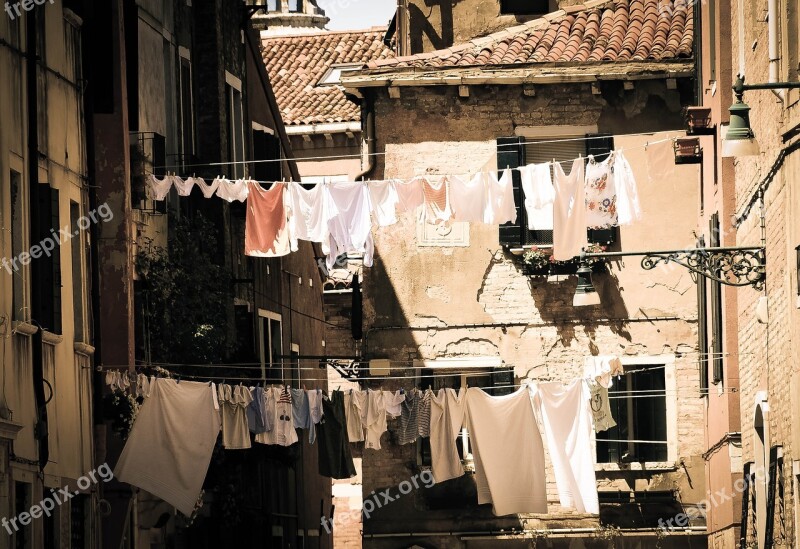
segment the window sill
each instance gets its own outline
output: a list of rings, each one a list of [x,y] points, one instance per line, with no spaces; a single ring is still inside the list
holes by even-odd
[[[86,343],[76,341],[74,344],[74,352],[85,356],[89,357],[93,356],[95,352],[95,348],[91,345]]]
[[[541,245],[527,245],[520,247],[509,248],[509,252],[517,256],[521,256],[527,251],[534,248],[545,250],[552,250],[553,246],[552,244],[543,244]]]
[[[62,335],[57,334],[43,330],[42,333],[42,339],[43,343],[52,345],[56,345],[62,343],[64,339]]]
[[[595,471],[614,472],[641,471],[674,471],[679,469],[679,465],[673,462],[632,462],[623,464],[617,463],[599,463],[595,465]]]
[[[38,328],[34,325],[28,322],[24,321],[14,321],[13,326],[13,330],[14,334],[29,336],[33,335],[37,332]]]

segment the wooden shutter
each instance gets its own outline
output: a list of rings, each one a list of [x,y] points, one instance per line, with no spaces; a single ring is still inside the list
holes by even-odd
[[[778,487],[782,485],[783,464],[782,447],[777,446],[770,448],[770,455],[767,502],[766,512],[765,547],[769,548],[773,547],[774,538],[775,514],[776,504],[782,504],[782,494]]]
[[[753,476],[751,472],[752,468],[752,463],[746,463],[744,466],[743,476],[744,480],[744,490],[742,496],[742,508],[740,522],[740,539],[739,543],[740,549],[747,549],[747,543],[749,520],[749,514]]]
[[[723,350],[722,297],[722,287],[720,282],[710,280],[711,290],[712,332],[712,345],[713,377],[714,383],[722,382],[723,376]],[[710,224],[710,247],[716,247],[720,246],[720,230],[718,213],[714,213],[711,217]]]
[[[709,382],[708,357],[706,353],[708,349],[707,293],[707,278],[697,275],[697,282],[698,322],[698,347],[700,351],[700,391],[701,397],[708,396]],[[697,248],[705,248],[705,239],[701,236],[697,243]]]
[[[514,197],[517,216],[516,222],[503,224],[499,228],[499,240],[501,245],[513,247],[521,247],[525,242],[525,228],[527,224],[521,186],[521,178],[518,170],[512,170],[512,176]],[[499,171],[508,168],[519,168],[524,162],[523,142],[524,138],[517,136],[513,137],[502,137],[497,139],[497,165]]]
[[[515,387],[509,387],[514,384],[514,367],[501,367],[496,369],[492,373],[492,384],[491,395],[496,396],[506,395],[515,391]]]
[[[60,334],[62,330],[61,315],[61,269],[60,254],[61,246],[57,243],[50,256],[44,255],[37,259],[32,260],[33,268],[40,272],[41,288],[44,293],[41,300],[42,318],[38,319],[41,323],[43,328],[53,333]],[[38,191],[38,196],[40,216],[39,239],[53,238],[52,228],[60,240],[62,238],[58,232],[60,228],[59,209],[59,191],[46,184],[40,184]]]

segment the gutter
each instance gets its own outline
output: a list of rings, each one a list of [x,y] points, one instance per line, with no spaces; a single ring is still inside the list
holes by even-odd
[[[602,529],[594,528],[558,528],[560,529],[479,531],[425,532],[404,532],[373,534],[362,534],[362,539],[413,538],[438,537],[459,537],[463,540],[516,539],[530,539],[544,536],[549,537],[583,537],[587,535],[593,536],[602,531]],[[681,529],[642,528],[636,529],[624,529],[620,531],[620,537],[626,537],[649,535],[686,536],[706,533],[708,529],[704,526],[694,526]]]
[[[354,179],[357,180],[365,178],[371,173],[375,166],[375,124],[374,101],[369,93],[362,99],[362,118],[363,122],[362,145],[362,165],[364,165],[364,159],[366,165],[365,169],[358,173]]]
[[[779,80],[780,64],[779,47],[779,29],[778,0],[768,0],[768,46],[769,68],[769,83],[777,83]],[[786,92],[784,89],[774,89],[771,90],[780,101],[784,103]]]
[[[286,134],[290,136],[299,135],[312,135],[338,133],[347,133],[345,132],[357,133],[361,132],[362,127],[360,121],[346,122],[300,125],[293,125],[285,128]]]

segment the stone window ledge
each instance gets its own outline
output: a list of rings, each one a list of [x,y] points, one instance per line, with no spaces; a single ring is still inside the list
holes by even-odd
[[[12,441],[16,439],[18,433],[24,426],[21,424],[14,422],[10,420],[0,419],[0,440],[7,440]]]
[[[599,463],[595,465],[595,472],[617,472],[640,471],[674,471],[679,468],[678,464],[671,462],[633,462],[624,464],[614,463]]]

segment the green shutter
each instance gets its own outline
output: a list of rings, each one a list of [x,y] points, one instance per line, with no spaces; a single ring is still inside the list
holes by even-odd
[[[513,189],[517,218],[515,222],[501,225],[499,229],[499,240],[501,245],[512,247],[521,247],[525,242],[525,229],[526,225],[525,212],[522,193],[520,172],[515,169],[512,173]],[[505,137],[497,138],[497,165],[499,171],[509,168],[517,168],[524,164],[523,137]]]

